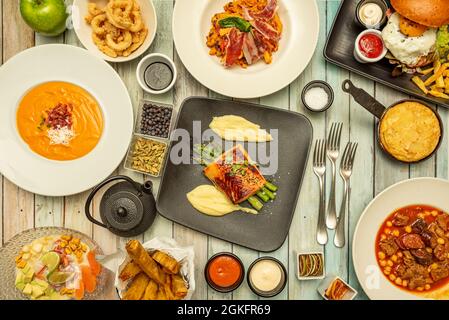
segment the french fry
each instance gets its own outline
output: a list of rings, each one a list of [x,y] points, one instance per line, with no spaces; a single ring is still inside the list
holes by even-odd
[[[437,74],[441,66],[441,62],[440,60],[436,60],[434,63],[434,75],[436,72]]]
[[[441,88],[445,88],[444,78],[445,77],[441,76],[436,80],[436,87]]]
[[[440,98],[449,99],[449,95],[442,93],[437,91],[431,90],[429,93],[433,96]]]
[[[430,68],[423,70],[420,71],[420,74],[424,75],[424,76],[429,74],[433,72],[435,69],[433,66],[432,68]]]
[[[423,83],[427,86],[428,86],[434,83],[439,77],[443,75],[444,71],[447,69],[448,65],[444,64],[446,65],[443,65],[430,77]]]
[[[424,83],[420,77],[416,76],[415,75],[412,79],[413,82],[418,86],[420,90],[424,92],[422,93],[428,94],[428,91]]]
[[[435,85],[431,86],[430,89],[432,91],[441,92],[439,93],[444,93],[444,89],[437,87],[436,83]]]
[[[445,79],[445,93],[449,94],[449,77],[448,77],[446,78]]]

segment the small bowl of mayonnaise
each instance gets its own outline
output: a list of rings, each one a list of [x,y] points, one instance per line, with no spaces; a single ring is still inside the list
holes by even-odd
[[[356,20],[358,24],[365,28],[370,29],[381,29],[387,21],[387,15],[388,7],[387,3],[383,0],[363,0],[358,3],[356,10]]]
[[[247,281],[250,288],[256,295],[266,298],[270,298],[275,296],[282,292],[286,285],[288,277],[286,267],[278,260],[271,257],[261,257],[253,262],[250,266],[247,273]]]

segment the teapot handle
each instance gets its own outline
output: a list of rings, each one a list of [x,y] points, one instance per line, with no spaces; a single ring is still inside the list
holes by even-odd
[[[89,221],[99,226],[109,229],[109,226],[108,226],[94,218],[90,211],[90,207],[93,199],[97,192],[107,184],[113,181],[118,180],[123,180],[127,181],[135,188],[139,195],[141,194],[141,185],[130,178],[126,176],[120,175],[116,176],[114,176],[107,179],[94,188],[88,197],[86,201],[85,210],[86,217],[87,217]],[[152,186],[150,182],[149,187],[150,191]],[[144,187],[148,188],[147,182]]]

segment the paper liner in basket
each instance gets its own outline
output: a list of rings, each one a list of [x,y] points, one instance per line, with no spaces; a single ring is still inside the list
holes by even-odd
[[[188,291],[186,297],[182,300],[190,300],[194,292],[195,288],[194,265],[194,254],[193,247],[180,247],[175,240],[168,238],[155,238],[141,245],[150,252],[157,250],[167,253],[178,261],[181,266],[180,273],[186,282],[188,287]],[[118,268],[116,268],[115,285],[119,292],[120,297],[122,297],[122,293],[127,287],[131,280],[125,281],[120,280],[118,276],[126,265],[131,260],[125,252],[122,252],[119,262]]]

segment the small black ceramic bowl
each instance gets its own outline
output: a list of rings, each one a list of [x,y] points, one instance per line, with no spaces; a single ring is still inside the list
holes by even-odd
[[[224,293],[228,293],[233,291],[237,289],[242,283],[244,279],[245,275],[245,269],[243,263],[240,258],[235,255],[235,254],[228,252],[221,252],[212,256],[208,261],[205,267],[204,272],[205,277],[206,281],[211,288],[218,292]],[[232,258],[236,260],[239,264],[241,268],[241,273],[240,277],[235,284],[229,287],[221,287],[215,284],[211,279],[208,271],[209,269],[210,263],[216,258],[217,258],[221,256],[227,256]]]
[[[252,263],[248,269],[247,274],[247,281],[248,285],[253,292],[257,295],[264,298],[270,298],[275,296],[282,292],[286,286],[288,275],[287,271],[284,265],[278,260],[272,257],[264,256],[266,257],[261,257],[257,259]],[[274,262],[280,266],[282,272],[281,281],[277,287],[273,290],[268,292],[262,291],[255,287],[252,282],[250,277],[253,267],[259,262],[265,260],[269,260]]]
[[[331,107],[333,103],[334,99],[334,92],[331,86],[327,82],[319,80],[315,80],[310,82],[304,87],[304,88],[302,92],[301,97],[302,102],[307,109],[313,112],[321,112],[325,111]],[[326,92],[328,96],[328,103],[321,109],[314,109],[309,106],[306,102],[305,96],[308,91],[313,88],[317,88],[318,87],[323,88]]]
[[[374,29],[381,30],[386,23],[388,19],[387,14],[389,7],[386,1],[382,0],[362,0],[357,4],[355,13],[356,21],[356,22],[360,27],[368,29]],[[379,5],[382,11],[382,18],[379,24],[378,24],[374,26],[369,26],[363,23],[363,22],[360,17],[360,9],[361,9],[363,5],[367,4],[369,3],[373,3]]]

